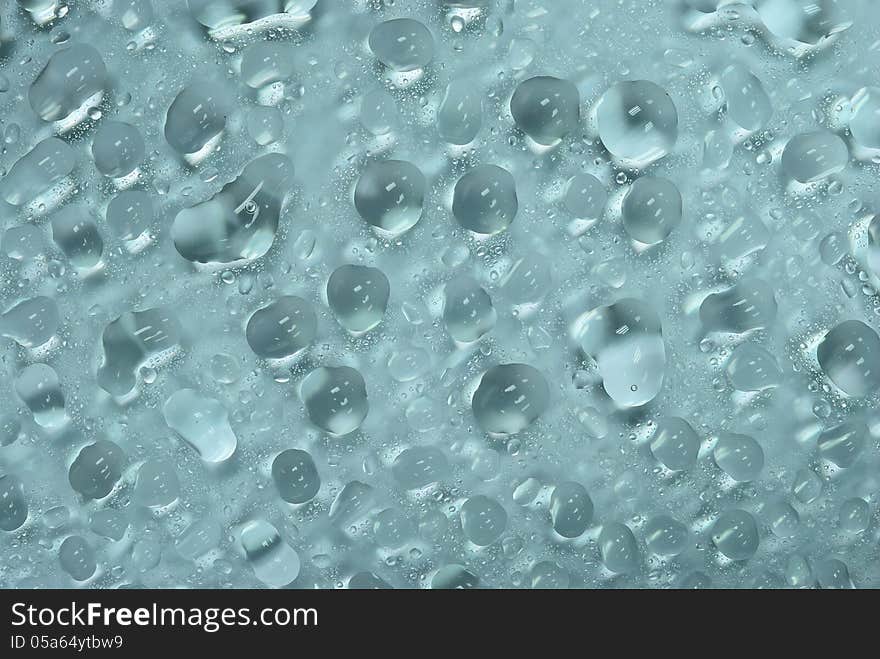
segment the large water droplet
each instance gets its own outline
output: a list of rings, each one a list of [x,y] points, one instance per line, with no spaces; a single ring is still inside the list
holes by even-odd
[[[288,543],[281,537],[276,528],[264,520],[258,519],[246,523],[241,529],[240,540],[246,556],[252,567],[257,578],[269,587],[280,588],[293,582],[300,573],[300,560],[298,555]]]
[[[328,303],[339,323],[350,332],[361,333],[371,330],[381,322],[386,310],[390,294],[390,284],[384,273],[377,268],[355,265],[342,265],[331,274],[327,286]]]
[[[764,454],[763,450],[756,440],[746,435],[725,432],[720,435],[713,451],[714,458],[717,465],[734,480],[740,482],[747,482],[755,480],[759,477],[764,465]]]
[[[609,571],[617,573],[628,573],[637,570],[639,566],[640,556],[637,542],[631,530],[624,524],[613,522],[603,525],[598,541],[604,565]]]
[[[12,339],[24,347],[37,347],[47,342],[54,336],[60,325],[60,319],[57,305],[52,298],[40,296],[21,301],[0,315],[0,334]]]
[[[751,73],[747,67],[740,63],[734,63],[727,66],[720,75],[720,82],[723,89],[729,117],[735,124],[748,131],[756,131],[762,128],[769,120],[773,112],[771,101],[759,79]]]
[[[25,496],[23,484],[19,478],[10,474],[5,474],[0,477],[0,530],[9,532],[20,528],[28,518],[28,505]]]
[[[518,209],[518,202],[514,178],[508,171],[498,166],[486,164],[477,166],[461,177],[455,185],[452,208],[454,216],[463,227],[478,234],[496,234],[508,228],[516,216]]]
[[[229,111],[230,100],[227,95],[218,85],[203,81],[198,81],[183,88],[177,95],[167,111],[164,128],[164,134],[167,141],[175,150],[184,155],[197,153],[224,129]]]
[[[36,197],[47,190],[54,184],[72,172],[76,164],[76,154],[66,142],[54,137],[50,137],[41,141],[13,164],[6,176],[0,179],[0,195],[6,202],[15,206],[21,206],[31,201]]]
[[[106,440],[99,440],[82,448],[71,465],[68,474],[69,482],[72,488],[88,499],[100,499],[106,497],[113,489],[121,477],[125,461],[125,455],[121,448],[113,442]]]
[[[519,363],[496,365],[486,371],[481,378],[472,400],[472,409],[478,424],[485,432],[492,434],[507,435],[519,433],[534,422],[549,407],[550,391],[546,380],[540,371],[529,365]]]
[[[581,484],[571,481],[567,481],[558,484],[554,489],[550,503],[550,512],[554,530],[560,535],[566,538],[575,538],[583,534],[592,520],[593,514],[593,504],[586,489]]]
[[[702,303],[699,310],[700,319],[707,331],[720,331],[738,333],[771,326],[776,317],[777,305],[772,288],[765,282],[758,280],[746,280],[738,283],[727,290],[707,296]]]
[[[637,179],[628,190],[622,204],[622,217],[624,226],[630,237],[639,242],[651,245],[664,241],[682,220],[682,198],[677,186],[671,181],[662,177],[644,176]]]
[[[489,295],[472,279],[468,277],[460,277],[446,284],[443,312],[443,317],[447,330],[454,340],[463,343],[470,343],[478,340],[495,326],[497,315]]]
[[[880,388],[880,337],[875,330],[860,320],[849,320],[841,323],[826,333],[817,347],[817,360],[824,374],[847,395],[859,397],[868,395]]]
[[[104,62],[100,54],[93,46],[85,44],[77,44],[54,53],[28,90],[28,100],[33,110],[45,121],[55,121],[64,119],[80,108],[90,98],[105,89],[107,72]]]
[[[668,154],[676,144],[678,122],[677,111],[670,97],[664,89],[648,80],[618,82],[603,94],[596,109],[599,136],[606,149],[615,157],[634,167],[642,168]]]
[[[826,130],[820,130],[796,135],[789,140],[782,153],[781,165],[784,175],[801,183],[812,183],[842,171],[846,166],[849,156],[846,144],[840,137]]]
[[[305,503],[314,498],[320,488],[321,480],[312,456],[308,452],[297,449],[288,449],[278,454],[273,461],[271,469],[272,477],[281,498],[288,503],[299,504]]]
[[[689,469],[695,465],[700,447],[700,439],[696,432],[688,422],[682,418],[668,416],[660,419],[650,444],[650,448],[655,458],[670,470],[677,471]]]
[[[100,125],[93,139],[92,146],[92,152],[96,167],[104,176],[117,177],[122,177],[132,172],[143,160],[145,153],[145,146],[143,138],[137,128],[127,123],[115,121],[106,121]]]
[[[264,358],[281,358],[296,354],[307,347],[314,339],[316,334],[317,318],[311,305],[300,297],[294,296],[284,296],[255,312],[248,321],[246,329],[246,337],[248,344],[255,354]]]
[[[380,23],[373,28],[369,36],[369,46],[378,59],[386,66],[398,72],[407,72],[423,68],[432,60],[434,52],[434,45],[432,35],[425,25],[416,20],[407,18],[399,18],[390,20]]]
[[[54,241],[65,255],[75,267],[84,268],[92,268],[100,262],[104,247],[104,243],[98,230],[97,225],[86,208],[78,204],[65,206],[57,211],[52,218],[52,236]]]
[[[820,434],[817,443],[820,456],[841,468],[849,468],[854,464],[860,455],[866,442],[867,428],[864,423],[851,420],[825,430]]]
[[[482,124],[482,100],[471,82],[463,80],[454,80],[447,85],[444,97],[438,108],[437,117],[437,127],[439,136],[448,143],[458,145],[465,145],[474,140]]]
[[[70,536],[63,541],[59,549],[59,561],[63,570],[69,574],[76,581],[85,581],[92,577],[97,568],[96,556],[93,548],[80,536]]]
[[[488,546],[497,540],[505,530],[508,518],[506,511],[497,501],[487,496],[477,495],[468,499],[461,507],[461,517],[462,529],[467,539],[479,546]]]
[[[414,447],[406,449],[399,454],[392,464],[392,473],[396,481],[405,489],[410,490],[417,489],[444,479],[450,471],[448,461],[442,451],[434,447],[426,446],[424,447]]]
[[[580,98],[577,87],[568,80],[547,76],[537,76],[523,81],[517,87],[510,101],[510,109],[517,126],[539,144],[551,145],[577,128],[580,116],[579,112]]]
[[[750,343],[738,345],[734,350],[726,366],[726,372],[730,381],[734,388],[740,391],[758,391],[778,385],[782,376],[782,373],[773,356],[767,350]]]
[[[302,380],[301,395],[312,423],[332,435],[341,436],[353,432],[359,428],[368,414],[369,408],[365,383],[360,373],[351,367],[320,367],[312,371]]]
[[[398,235],[412,228],[421,219],[426,185],[425,178],[416,166],[406,161],[396,160],[374,161],[367,165],[357,182],[354,194],[354,205],[360,216],[372,226],[391,235]]]

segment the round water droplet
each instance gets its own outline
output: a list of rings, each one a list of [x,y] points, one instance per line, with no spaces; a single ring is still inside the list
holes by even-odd
[[[682,220],[682,198],[677,186],[668,179],[650,176],[643,176],[634,181],[623,200],[622,211],[623,224],[630,237],[639,242],[651,245],[664,241]]]
[[[678,130],[678,119],[676,109],[666,90],[651,82],[640,80],[616,83],[603,94],[596,109],[599,136],[606,149],[614,156],[635,167],[642,168],[668,154],[675,146]]]
[[[167,460],[159,459],[157,460],[149,460],[139,467],[134,490],[134,498],[139,504],[149,507],[163,507],[174,503],[180,495],[180,485],[174,464]]]
[[[645,529],[645,538],[649,551],[659,556],[666,557],[677,556],[684,551],[689,535],[687,527],[683,524],[666,515],[658,515],[647,522]]]
[[[369,408],[365,383],[360,373],[354,368],[344,367],[320,367],[312,371],[302,380],[301,395],[312,423],[332,435],[339,436],[346,435],[358,429],[368,414]]]
[[[874,87],[866,87],[858,90],[851,100],[852,113],[849,122],[849,128],[854,140],[859,146],[870,149],[880,149],[880,88]]]
[[[370,33],[368,41],[371,50],[381,63],[397,72],[407,72],[423,68],[432,60],[434,52],[433,38],[427,27],[417,20],[406,18],[387,20],[375,26]]]
[[[588,174],[580,174],[573,177],[568,181],[564,198],[564,204],[566,209],[573,217],[593,221],[597,221],[603,216],[608,195],[605,187],[595,176]]]
[[[787,142],[782,154],[781,165],[784,175],[801,183],[812,183],[843,171],[849,158],[848,149],[845,142],[838,136],[826,130],[797,134]]]
[[[401,547],[415,535],[415,527],[406,515],[398,509],[389,508],[379,513],[376,517],[373,529],[375,539],[378,545],[390,549],[397,549]]]
[[[281,498],[288,503],[299,504],[305,503],[313,499],[319,490],[321,482],[315,463],[311,455],[305,451],[297,449],[288,449],[278,454],[271,465],[272,477]]]
[[[548,76],[537,76],[523,81],[517,87],[510,101],[510,109],[517,126],[539,144],[551,145],[577,128],[580,116],[579,112],[580,98],[577,87],[571,81]]]
[[[753,516],[747,512],[736,508],[722,513],[712,528],[711,535],[712,542],[721,553],[728,558],[735,561],[743,561],[752,558],[757,551],[759,543],[759,535],[757,525]]]
[[[152,198],[149,193],[143,190],[126,190],[118,193],[109,203],[106,214],[106,221],[114,235],[124,240],[131,240],[139,237],[151,225],[155,218]]]
[[[444,97],[438,108],[437,117],[437,127],[439,136],[446,142],[457,145],[465,145],[474,140],[482,124],[482,102],[477,90],[471,82],[463,80],[454,80],[448,84]]]
[[[782,377],[782,373],[776,362],[775,358],[767,351],[753,344],[747,343],[736,346],[726,366],[726,372],[734,388],[740,391],[758,391],[778,385]]]
[[[395,479],[404,489],[409,490],[417,489],[442,480],[448,475],[450,470],[447,458],[438,448],[426,446],[408,448],[399,454],[392,464],[392,473]]]
[[[417,167],[409,162],[398,160],[374,161],[367,165],[357,182],[354,194],[354,205],[361,217],[374,227],[392,235],[398,235],[412,228],[421,219],[426,186],[425,178]]]
[[[331,274],[327,286],[328,303],[339,323],[350,332],[361,333],[371,330],[381,323],[384,317],[390,294],[390,284],[384,273],[377,268],[355,265],[342,265]]]
[[[880,388],[880,337],[875,330],[860,320],[849,320],[841,323],[826,333],[817,348],[817,360],[824,374],[845,393],[851,396],[862,397],[870,394]]]
[[[533,423],[546,410],[550,402],[550,392],[548,384],[541,372],[529,365],[514,363],[495,366],[484,372],[472,401],[472,409],[478,424],[485,432],[492,434],[507,435],[519,433]]]
[[[583,319],[581,338],[581,349],[597,363],[606,393],[620,406],[631,407],[643,405],[654,399],[661,389],[665,374],[666,356],[659,317],[648,304],[639,300],[627,298],[606,307],[599,307],[589,312]]]
[[[452,210],[456,219],[464,228],[479,234],[495,234],[507,229],[515,218],[518,210],[518,202],[515,182],[512,175],[506,170],[496,165],[481,165],[472,169],[457,181],[454,190]]]
[[[482,495],[470,497],[461,507],[461,520],[463,533],[473,544],[480,546],[487,546],[498,540],[506,527],[508,518],[506,511],[496,500]]]
[[[23,369],[15,381],[15,389],[17,394],[30,410],[36,423],[45,428],[55,428],[63,425],[66,418],[65,403],[58,376],[55,370],[46,364],[33,364]]]
[[[253,352],[260,357],[276,359],[294,355],[308,347],[316,336],[317,318],[311,305],[300,297],[294,296],[284,296],[258,310],[248,320],[246,331],[247,342]]]
[[[280,535],[275,527],[263,520],[259,519],[245,523],[240,531],[240,540],[246,556],[259,580],[271,587],[280,588],[293,582],[300,573],[300,560],[298,555]]]

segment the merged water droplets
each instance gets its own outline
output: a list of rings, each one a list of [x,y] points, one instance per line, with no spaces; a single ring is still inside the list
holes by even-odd
[[[236,450],[237,438],[229,422],[227,411],[221,402],[192,389],[181,389],[170,396],[163,405],[163,415],[168,426],[193,448],[203,460],[210,463],[221,462],[230,458]]]
[[[627,298],[606,307],[598,307],[584,316],[580,337],[581,348],[598,366],[606,393],[621,407],[633,407],[647,404],[658,394],[663,383],[666,364],[666,352],[659,319],[651,307],[639,300]]]
[[[178,321],[168,309],[157,308],[125,313],[107,325],[102,335],[103,361],[97,372],[97,383],[107,392],[116,396],[123,396],[135,389],[137,370],[151,358],[173,350],[178,345],[180,333]]]
[[[273,153],[258,157],[246,165],[238,177],[226,185],[214,196],[189,208],[182,209],[175,217],[171,230],[171,237],[178,252],[187,260],[202,263],[230,263],[241,260],[252,260],[264,255],[272,245],[277,231],[282,207],[292,182],[293,166],[290,160],[282,154]]]

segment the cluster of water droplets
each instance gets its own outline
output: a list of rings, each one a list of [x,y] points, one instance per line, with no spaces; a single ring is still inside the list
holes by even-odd
[[[591,3],[574,0],[359,0],[343,3],[326,0],[15,0],[0,6],[0,538],[0,586],[386,588],[843,587],[880,585],[880,333],[880,223],[874,184],[880,171],[880,25],[869,0],[692,0]]]

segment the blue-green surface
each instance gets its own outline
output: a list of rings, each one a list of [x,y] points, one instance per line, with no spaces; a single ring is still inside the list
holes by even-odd
[[[874,214],[880,151],[880,12],[870,0],[188,0],[8,0],[0,6],[0,575],[1,587],[600,588],[880,586],[880,334],[880,217]]]

